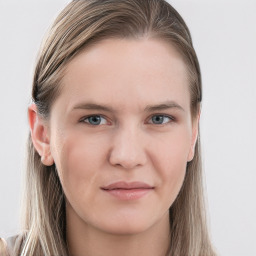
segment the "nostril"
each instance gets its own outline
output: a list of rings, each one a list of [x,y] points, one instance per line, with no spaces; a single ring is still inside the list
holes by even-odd
[[[144,161],[142,156],[137,155],[137,157],[135,158],[131,158],[130,156],[122,157],[110,157],[110,164],[116,167],[123,168],[129,170],[133,169],[139,166],[142,166]]]

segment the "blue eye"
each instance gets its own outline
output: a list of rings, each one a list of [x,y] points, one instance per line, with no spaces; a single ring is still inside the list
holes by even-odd
[[[151,123],[159,125],[167,123],[173,120],[171,117],[163,115],[155,115],[151,117],[150,123]]]
[[[98,126],[96,125],[100,125],[107,124],[107,120],[101,116],[95,115],[94,116],[90,116],[83,119],[82,120],[82,121],[91,125]]]

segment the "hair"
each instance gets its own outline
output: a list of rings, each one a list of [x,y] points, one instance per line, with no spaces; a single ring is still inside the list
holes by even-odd
[[[113,38],[132,39],[153,38],[163,40],[175,47],[182,57],[187,67],[191,100],[191,112],[193,118],[199,113],[202,99],[201,72],[189,30],[179,13],[169,4],[163,0],[74,0],[68,4],[56,19],[47,34],[40,49],[33,80],[32,98],[38,108],[38,114],[47,119],[51,112],[51,107],[61,90],[61,83],[67,64],[87,47],[104,39]],[[55,165],[49,166],[43,165],[39,156],[32,143],[30,134],[28,140],[28,155],[25,181],[23,221],[23,232],[21,244],[15,248],[16,254],[24,256],[56,255],[69,256],[66,238],[65,198]],[[203,185],[200,148],[200,137],[198,137],[195,148],[195,154],[193,160],[187,164],[187,169],[184,182],[178,196],[170,208],[170,245],[168,255],[183,256],[211,256],[216,255],[211,244],[208,233],[203,192]]]

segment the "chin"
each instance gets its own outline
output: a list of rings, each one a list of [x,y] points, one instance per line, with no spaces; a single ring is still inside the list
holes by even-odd
[[[113,227],[112,225],[111,228],[106,228],[104,231],[109,234],[114,235],[121,236],[125,236],[136,235],[144,232],[150,227],[147,227],[139,225],[135,226],[136,225],[127,225],[121,224],[123,225]]]
[[[108,221],[108,222],[101,225],[101,229],[106,233],[108,233],[114,235],[124,235],[122,236],[129,235],[134,235],[142,233],[148,230],[155,224],[149,221],[147,221],[144,217],[144,219],[133,217],[135,218],[129,219],[122,218],[119,220],[116,219],[112,221]]]

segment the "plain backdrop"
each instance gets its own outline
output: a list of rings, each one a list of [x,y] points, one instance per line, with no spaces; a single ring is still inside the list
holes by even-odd
[[[256,1],[218,0],[172,0],[168,1],[178,10],[187,23],[190,29],[201,67],[203,80],[203,106],[201,122],[201,135],[203,151],[203,158],[209,215],[209,221],[212,239],[220,255],[227,256],[251,256],[256,255],[256,171],[255,163],[256,153],[256,33]],[[25,150],[26,139],[28,134],[27,113],[27,107],[30,101],[30,90],[32,82],[33,70],[38,48],[43,35],[58,13],[69,1],[65,0],[0,0],[0,125],[0,236],[6,237],[16,234],[19,230],[19,209],[21,189],[21,179],[24,168]]]

